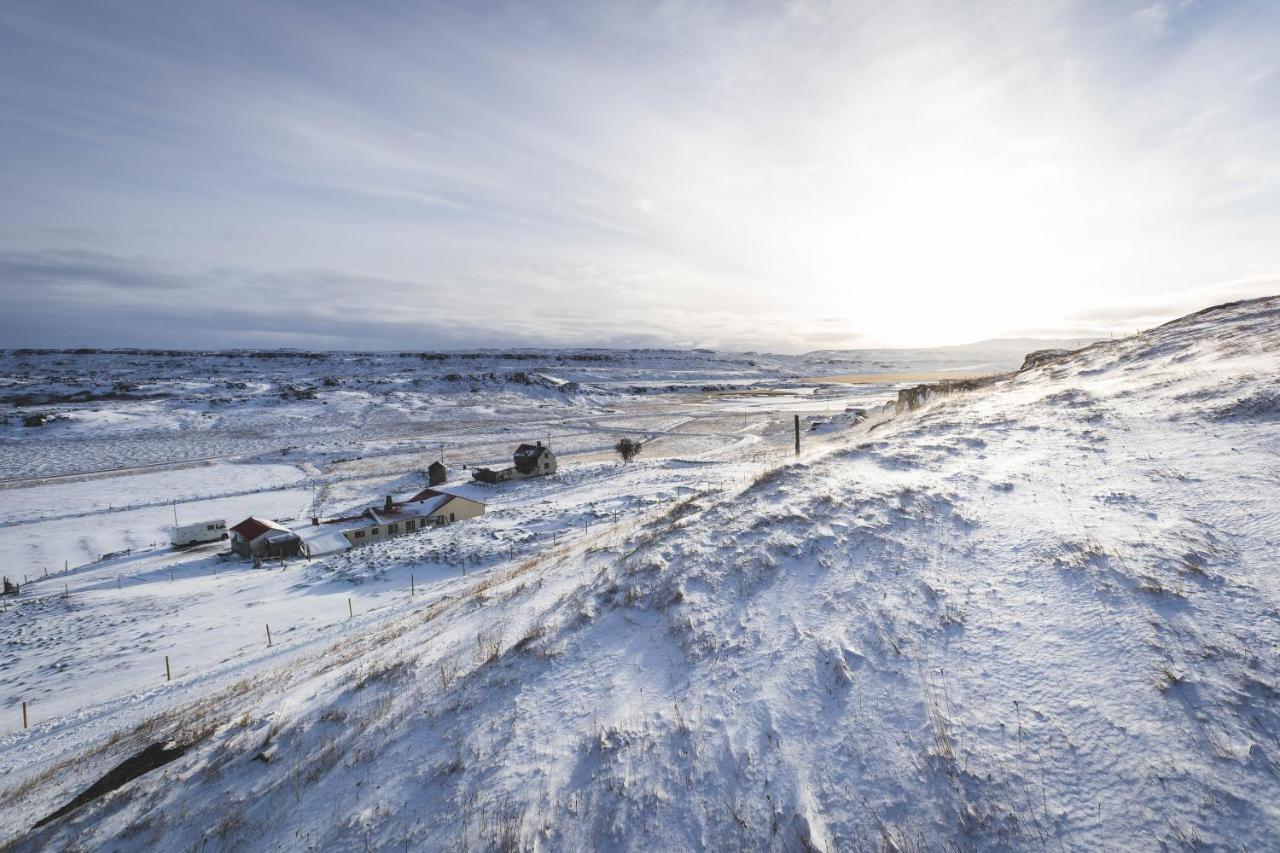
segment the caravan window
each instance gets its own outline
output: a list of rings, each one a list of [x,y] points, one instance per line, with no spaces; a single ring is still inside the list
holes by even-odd
[[[398,523],[393,523],[388,526],[388,533],[393,535],[398,533]]]
[[[356,531],[352,534],[354,538],[364,538],[365,534],[363,531]]]

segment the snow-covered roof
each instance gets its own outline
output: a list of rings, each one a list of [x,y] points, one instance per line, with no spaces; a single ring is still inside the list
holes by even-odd
[[[286,527],[272,520],[252,516],[231,527],[231,531],[239,535],[250,543],[269,531],[289,531]]]
[[[434,486],[424,489],[406,500],[405,503],[415,503],[441,495],[446,495],[465,499],[482,504],[489,493],[471,484],[459,484],[457,485],[444,485]]]
[[[343,534],[343,527],[336,525],[324,524],[322,525],[308,525],[294,530],[303,544],[304,549],[311,556],[318,556],[343,551],[348,549],[352,546]]]

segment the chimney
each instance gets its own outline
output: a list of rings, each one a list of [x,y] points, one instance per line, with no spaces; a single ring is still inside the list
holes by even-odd
[[[540,448],[541,446],[542,448],[542,443],[539,439],[536,443],[536,446]]]
[[[384,508],[384,512],[391,512],[393,507],[393,498],[391,495],[387,495],[385,499]]]
[[[318,517],[313,516],[311,519],[311,524],[314,526],[318,526],[320,522]]]

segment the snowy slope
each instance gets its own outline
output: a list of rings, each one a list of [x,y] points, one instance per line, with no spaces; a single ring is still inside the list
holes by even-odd
[[[18,849],[108,846],[121,849],[341,849],[400,846],[437,849],[898,849],[1147,849],[1199,845],[1266,850],[1280,834],[1280,575],[1280,298],[1215,308],[1132,338],[1098,344],[968,394],[943,397],[916,411],[828,435],[796,463],[656,508],[536,558],[510,561],[381,621],[222,679],[194,681],[73,725],[55,725],[0,741],[0,769],[10,781],[0,828]],[[18,835],[144,746],[169,741],[189,746],[186,754],[38,831]]]

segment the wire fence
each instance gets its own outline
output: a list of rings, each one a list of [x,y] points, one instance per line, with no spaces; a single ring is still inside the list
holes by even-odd
[[[677,497],[635,509],[629,513],[623,510],[610,511],[603,515],[537,533],[521,529],[510,536],[464,549],[462,541],[453,541],[423,551],[418,558],[395,557],[398,563],[448,565],[457,570],[460,578],[487,571],[498,566],[541,557],[567,556],[566,547],[576,544],[585,547],[611,536],[622,536],[637,529],[646,517],[663,511],[682,497]],[[14,604],[39,609],[61,601],[69,607],[79,593],[112,588],[123,590],[219,574],[219,564],[214,562],[207,571],[165,567],[146,573],[119,573],[113,578],[97,578],[89,585],[74,590],[66,581],[61,589],[42,595],[24,595],[0,599],[5,612]],[[338,625],[394,607],[394,603],[382,602],[362,612],[355,606],[355,596],[346,596],[344,607],[335,608],[339,615],[321,624],[312,624],[311,637]],[[221,572],[227,574],[237,571],[283,571],[300,564],[298,559],[251,562],[239,559]],[[261,623],[263,649],[274,649],[294,638],[293,629],[276,626],[274,634],[270,622]],[[202,674],[181,667],[179,657],[171,647],[163,656],[163,677],[166,684],[185,675]],[[412,571],[404,588],[410,602],[442,580],[438,578],[432,583],[420,584]],[[21,705],[22,729],[30,728],[37,703],[13,697],[13,706]],[[394,540],[384,540],[380,544],[407,539],[419,534],[404,534]],[[355,550],[372,554],[376,549],[366,547]],[[158,682],[161,672],[158,660],[155,671]],[[243,650],[235,659],[243,660]]]
[[[341,558],[358,561],[372,572],[384,567],[427,564],[450,566],[462,577],[517,560],[553,556],[575,542],[582,544],[596,532],[596,538],[636,528],[647,515],[658,515],[674,502],[749,483],[770,471],[779,463],[795,458],[790,448],[769,448],[746,453],[738,460],[764,466],[763,471],[708,474],[694,478],[698,486],[676,484],[673,497],[626,509],[588,510],[535,521],[528,526],[493,532],[488,542],[454,529],[458,524],[403,535],[342,553]],[[41,595],[21,595],[21,587],[0,599],[5,614],[16,606],[40,609],[61,601],[70,605],[79,592],[146,587],[221,573],[228,574],[239,571],[286,570],[291,563],[281,560],[223,562],[224,554],[205,568],[169,566],[143,572],[120,572],[113,577],[96,577],[88,584],[74,590],[66,576],[71,572],[112,559],[169,547],[166,543],[152,543],[148,546],[101,555],[97,561],[49,573],[47,569],[33,580],[24,574],[23,585],[62,581],[62,587]],[[445,541],[408,553],[386,553],[376,546],[432,534],[424,543],[457,532]],[[356,618],[353,596],[346,599],[346,616],[314,627],[317,632]],[[281,645],[279,625],[273,641],[269,623],[263,622],[265,649]],[[218,496],[223,497],[301,487],[305,484],[297,483],[288,486],[266,487]],[[419,587],[415,573],[410,573],[406,591],[411,599],[429,587]],[[163,657],[165,682],[173,680],[172,651]],[[22,701],[22,728],[29,728],[31,701]],[[329,559],[298,557],[291,565],[305,565]],[[175,500],[136,504],[133,508],[173,504]],[[318,478],[305,482],[314,488],[321,484]],[[188,502],[210,498],[190,497],[175,502]],[[387,608],[384,603],[365,614]],[[542,529],[529,529],[536,523]]]

